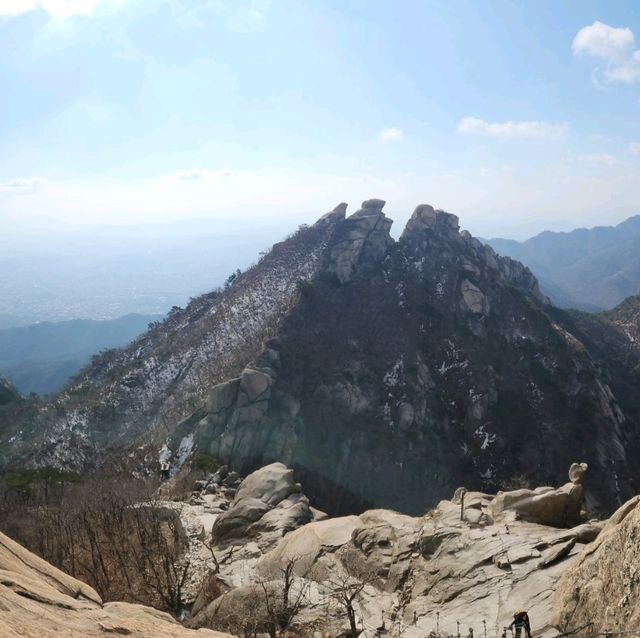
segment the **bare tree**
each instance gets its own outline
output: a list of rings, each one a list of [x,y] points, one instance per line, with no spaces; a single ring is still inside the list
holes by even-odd
[[[376,578],[375,573],[368,571],[361,577],[357,578],[346,573],[333,574],[328,581],[330,589],[329,596],[346,615],[349,622],[349,638],[357,638],[363,629],[357,627],[356,604],[361,601],[363,591],[367,585],[373,582]]]
[[[181,522],[179,511],[169,509],[153,500],[152,493],[154,486],[133,482],[103,480],[70,486],[53,494],[52,490],[37,496],[40,502],[31,501],[29,507],[16,507],[16,500],[0,502],[0,526],[18,541],[56,566],[94,587],[104,600],[122,600],[152,605],[178,614],[183,606],[184,590],[191,568],[187,555],[188,541]]]
[[[301,582],[295,575],[295,568],[298,558],[290,558],[279,570],[278,580],[273,581],[258,581],[263,593],[263,599],[266,611],[267,623],[266,629],[271,638],[284,635],[306,601],[309,586],[306,581]]]

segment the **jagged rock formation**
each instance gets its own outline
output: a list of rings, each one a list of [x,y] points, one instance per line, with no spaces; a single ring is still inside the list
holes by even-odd
[[[570,568],[564,573],[557,586],[555,601],[555,612],[554,623],[563,631],[582,630],[574,635],[586,636],[608,631],[612,632],[633,630],[640,626],[640,591],[638,587],[638,567],[640,559],[640,497],[636,496],[619,508],[607,522],[597,540],[586,548]]]
[[[427,206],[418,206],[398,243],[381,240],[388,223],[378,201],[368,202],[339,228],[323,272],[316,277],[283,323],[278,334],[244,373],[262,373],[264,393],[256,400],[241,393],[231,403],[218,397],[233,397],[239,379],[213,389],[209,401],[223,407],[196,426],[196,445],[244,471],[276,459],[295,467],[310,493],[325,508],[353,509],[368,504],[389,505],[408,512],[419,512],[461,483],[486,490],[519,473],[550,481],[559,476],[575,454],[583,455],[601,478],[587,487],[590,506],[598,506],[598,488],[614,494],[624,482],[612,485],[613,473],[627,477],[624,443],[635,434],[600,371],[593,365],[583,345],[552,316],[532,274],[519,263],[497,256],[490,248],[458,229],[457,217]]]
[[[118,602],[103,604],[97,593],[89,586],[63,573],[0,533],[0,613],[3,638],[53,638],[63,635],[69,638],[94,638],[112,635],[129,635],[138,638],[208,638],[230,638],[227,634],[206,630],[199,632],[184,628],[168,614],[144,606]]]
[[[265,627],[267,601],[281,594],[278,576],[286,565],[293,563],[296,579],[291,586],[297,591],[305,591],[304,603],[293,625],[304,632],[312,627],[338,636],[349,627],[344,609],[331,603],[336,591],[361,589],[354,599],[358,625],[365,637],[388,633],[418,638],[434,632],[440,635],[456,635],[458,620],[465,635],[469,626],[482,636],[484,619],[488,635],[500,635],[516,609],[528,608],[536,637],[556,635],[552,624],[554,593],[559,578],[578,561],[583,549],[597,537],[604,524],[591,522],[566,529],[522,520],[515,514],[508,519],[493,520],[495,496],[477,492],[465,492],[463,507],[460,489],[452,501],[441,501],[435,509],[418,518],[387,510],[370,510],[361,514],[310,522],[278,538],[256,543],[256,539],[237,539],[232,547],[213,538],[220,569],[202,588],[214,595],[202,595],[190,621],[191,626],[231,629],[241,634],[243,627]],[[277,500],[282,483],[262,483],[263,499],[270,494]],[[257,487],[261,475],[256,472],[250,483]]]
[[[577,455],[592,468],[584,487],[588,507],[606,509],[633,493],[640,473],[627,457],[637,443],[640,399],[624,385],[622,367],[610,373],[605,350],[584,345],[585,332],[567,315],[550,306],[530,271],[459,230],[458,217],[425,205],[418,206],[397,243],[390,236],[382,200],[370,200],[347,219],[344,204],[280,244],[225,290],[201,297],[119,353],[106,354],[34,418],[26,419],[10,448],[15,459],[41,442],[37,462],[83,466],[106,462],[110,454],[145,444],[151,463],[166,439],[174,452],[174,465],[179,465],[193,449],[210,454],[244,474],[275,460],[293,467],[314,502],[331,512],[354,511],[367,506],[391,506],[408,513],[420,513],[462,483],[475,490],[494,490],[515,478],[554,484]]]

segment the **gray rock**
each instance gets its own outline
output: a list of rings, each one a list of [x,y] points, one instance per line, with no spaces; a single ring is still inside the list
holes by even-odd
[[[462,297],[461,304],[463,308],[475,314],[487,314],[490,308],[488,299],[480,289],[468,280],[464,279],[461,284],[461,293]]]
[[[213,387],[209,393],[207,400],[207,408],[209,415],[216,415],[232,407],[236,399],[240,380],[238,379],[232,379],[231,381],[219,384]]]
[[[292,494],[301,493],[302,489],[300,484],[295,482],[293,476],[293,471],[281,463],[273,463],[257,470],[246,477],[241,483],[234,500],[234,504],[246,498],[260,499],[270,507],[275,507],[278,503]]]
[[[348,205],[347,203],[340,203],[330,212],[320,217],[320,219],[315,223],[318,225],[325,225],[325,224],[338,222],[344,220],[346,212]]]
[[[379,262],[385,256],[388,246],[393,243],[389,233],[392,222],[386,217],[382,211],[385,201],[372,199],[363,202],[362,208],[345,220],[340,237],[331,251],[329,270],[335,274],[340,282],[344,284],[350,281],[357,266],[370,264]]]
[[[569,527],[579,522],[583,499],[583,492],[581,484],[568,483],[559,488],[539,488],[535,490],[522,489],[508,492],[499,492],[489,506],[489,511],[493,519],[497,521],[504,520],[506,515],[510,514],[520,519],[545,525],[551,525],[557,527]]]
[[[273,463],[252,473],[242,481],[228,510],[220,515],[213,525],[212,532],[213,539],[217,542],[269,533],[274,533],[279,536],[313,520],[315,515],[311,510],[308,499],[302,494],[302,487],[293,479],[293,472],[281,463]],[[224,481],[234,477],[233,471]]]
[[[572,483],[577,484],[581,484],[584,476],[588,468],[588,464],[584,463],[573,463],[569,470],[569,478]]]
[[[249,368],[245,368],[242,373],[240,381],[240,389],[247,397],[250,402],[254,402],[268,398],[271,385],[271,378],[269,375],[257,370]]]
[[[269,510],[269,506],[263,501],[256,498],[246,497],[239,501],[234,503],[229,509],[218,517],[213,525],[212,532],[213,537],[216,541],[227,540],[233,538],[241,538],[246,536],[248,527],[263,516]]]

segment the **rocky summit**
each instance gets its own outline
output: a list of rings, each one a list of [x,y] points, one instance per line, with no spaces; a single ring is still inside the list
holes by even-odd
[[[136,462],[138,470],[155,468],[160,448],[175,472],[193,453],[208,454],[244,474],[273,461],[288,464],[314,503],[330,513],[347,513],[371,507],[390,507],[408,514],[421,514],[460,485],[482,493],[507,487],[557,483],[576,456],[590,464],[583,491],[589,511],[610,511],[637,491],[640,470],[632,460],[637,453],[640,398],[629,388],[629,360],[613,358],[603,344],[612,333],[621,347],[632,332],[619,331],[610,322],[586,323],[550,305],[530,271],[517,261],[499,255],[459,227],[458,217],[427,205],[418,205],[398,240],[392,239],[383,200],[372,199],[347,218],[345,203],[277,245],[254,266],[231,280],[225,288],[193,300],[186,309],[174,311],[125,350],[103,353],[59,395],[0,428],[4,466],[17,460],[79,468]]]

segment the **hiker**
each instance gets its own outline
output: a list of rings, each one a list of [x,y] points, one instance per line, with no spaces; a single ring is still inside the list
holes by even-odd
[[[524,638],[531,638],[530,620],[526,611],[519,611],[514,614],[514,619],[510,626],[509,624],[509,629],[515,628],[515,638],[521,638],[522,631],[524,627]]]
[[[161,461],[160,466],[160,477],[162,481],[169,479],[170,475],[170,465],[168,461]]]

